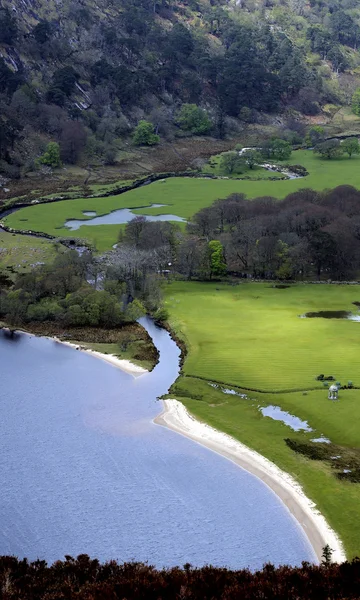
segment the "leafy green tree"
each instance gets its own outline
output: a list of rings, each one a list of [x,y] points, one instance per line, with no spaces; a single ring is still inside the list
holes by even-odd
[[[359,142],[357,138],[353,137],[354,138],[349,138],[343,141],[341,145],[342,151],[348,154],[348,155],[350,159],[353,154],[358,154],[360,153],[360,149]]]
[[[188,131],[196,135],[205,134],[209,132],[212,126],[212,123],[206,111],[195,104],[183,104],[176,118],[176,121],[182,130]]]
[[[314,149],[314,153],[319,154],[323,158],[331,159],[339,157],[342,155],[343,151],[339,140],[328,140],[323,142],[316,145]]]
[[[323,141],[325,132],[324,128],[319,125],[314,125],[316,126],[311,127],[307,134],[305,138],[305,142],[307,147],[312,147]]]
[[[133,136],[133,141],[135,145],[154,145],[159,143],[160,137],[154,133],[154,128],[153,124],[145,120],[141,120],[135,129]]]
[[[290,158],[292,151],[291,144],[284,140],[278,138],[274,138],[264,144],[260,150],[263,157],[276,160],[287,160]]]
[[[360,116],[360,87],[358,88],[357,88],[352,97],[352,112],[357,115]]]
[[[224,257],[224,250],[222,245],[220,241],[216,240],[211,240],[208,245],[210,257],[210,276],[219,277],[226,275],[226,263]]]
[[[262,158],[261,153],[258,151],[254,149],[249,149],[242,153],[241,157],[249,169],[252,169],[261,162]]]
[[[61,166],[60,152],[60,148],[58,143],[54,142],[49,142],[46,149],[45,153],[40,157],[39,162],[44,165],[49,166],[52,168],[56,168]]]
[[[242,173],[244,170],[244,161],[237,151],[231,151],[230,152],[226,152],[221,155],[220,162],[220,171],[227,174]]]

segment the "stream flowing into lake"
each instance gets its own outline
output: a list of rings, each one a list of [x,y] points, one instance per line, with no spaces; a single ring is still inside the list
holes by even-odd
[[[189,563],[198,566],[208,563],[221,566],[260,568],[264,562],[299,564],[304,560],[315,561],[315,556],[303,531],[274,493],[259,480],[231,462],[184,437],[151,422],[162,408],[156,397],[166,392],[179,373],[179,350],[166,331],[158,328],[147,318],[142,321],[160,352],[160,361],[152,372],[136,378],[87,353],[78,351],[52,340],[18,333],[12,340],[0,331],[1,406],[0,433],[0,555],[13,554],[31,559],[41,558],[51,562],[64,556],[85,553],[103,560],[108,559],[146,561],[158,567]]]

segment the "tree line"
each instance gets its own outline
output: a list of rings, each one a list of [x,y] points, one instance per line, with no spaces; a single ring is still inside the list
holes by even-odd
[[[191,279],[209,280],[224,277],[229,274],[233,276],[258,278],[307,280],[311,279],[336,280],[357,279],[360,267],[360,192],[351,186],[343,185],[331,190],[321,192],[308,189],[303,189],[288,195],[283,201],[269,196],[249,200],[242,194],[233,194],[225,199],[220,199],[196,213],[188,223],[184,232],[176,224],[146,221],[146,217],[139,216],[129,222],[120,234],[118,249],[114,252],[121,256],[120,262],[125,265],[127,253],[135,252],[144,257],[150,252],[158,256],[157,269],[159,273]]]
[[[217,568],[210,565],[197,569],[186,563],[182,568],[176,567],[159,570],[150,565],[141,563],[128,563],[120,564],[114,560],[103,563],[82,553],[76,558],[67,555],[63,561],[59,560],[50,566],[43,560],[30,561],[12,556],[0,556],[0,576],[1,596],[3,600],[56,600],[88,600],[92,599],[111,600],[171,600],[180,598],[187,600],[259,600],[341,600],[357,600],[360,594],[360,563],[359,559],[341,564],[331,564],[327,554],[320,566],[303,563],[301,567],[281,566],[277,568],[270,564],[265,565],[262,570],[252,572],[248,569],[232,571],[226,568]]]
[[[188,224],[186,237],[180,245],[178,259],[179,271],[189,278],[211,276],[211,269],[204,269],[204,255],[208,256],[208,241],[216,239],[223,248],[224,271],[237,275],[264,278],[295,279],[307,279],[311,278],[340,280],[357,278],[360,264],[360,192],[351,186],[344,185],[331,190],[320,192],[309,189],[303,189],[288,195],[283,201],[270,197],[262,197],[249,200],[242,194],[234,194],[223,200],[217,200],[214,204],[199,211]]]

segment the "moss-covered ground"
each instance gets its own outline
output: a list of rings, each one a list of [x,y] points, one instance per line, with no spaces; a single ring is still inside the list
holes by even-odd
[[[188,219],[203,207],[208,206],[218,198],[224,198],[233,193],[244,193],[250,198],[267,195],[282,198],[292,192],[305,187],[320,190],[346,184],[360,188],[360,156],[335,160],[324,160],[314,155],[312,151],[300,151],[292,153],[291,164],[300,164],[307,168],[309,173],[308,177],[291,180],[256,180],[258,181],[223,179],[216,180],[185,178],[173,178],[161,181],[115,196],[104,198],[83,198],[72,200],[66,200],[50,204],[37,205],[22,209],[3,219],[7,225],[16,229],[33,230],[47,233],[57,236],[84,237],[96,244],[99,251],[110,249],[117,240],[120,225],[111,225],[87,226],[83,211],[96,211],[99,216],[120,208],[132,208],[136,214],[160,214],[171,213]],[[84,225],[74,233],[63,226],[67,219],[84,219]],[[149,208],[153,203],[166,205],[158,208]]]
[[[360,484],[341,480],[335,475],[343,472],[343,464],[336,470],[336,460],[311,460],[289,448],[284,440],[288,438],[314,446],[310,440],[324,436],[337,446],[336,455],[341,447],[344,461],[360,448],[360,389],[341,389],[338,402],[329,401],[323,384],[315,379],[318,374],[332,375],[344,385],[350,380],[360,388],[360,323],[344,320],[299,318],[304,312],[319,310],[358,310],[352,303],[360,298],[359,286],[295,285],[285,289],[277,289],[268,284],[244,284],[234,285],[178,282],[166,286],[166,303],[170,316],[170,324],[175,333],[185,341],[188,351],[183,368],[183,373],[170,392],[170,396],[180,399],[194,415],[233,436],[270,459],[297,479],[343,540],[349,556],[360,555],[360,526],[358,515],[360,500]],[[293,431],[289,426],[262,415],[259,407],[275,405],[307,422],[313,431]],[[222,393],[221,387],[234,389],[247,395],[246,399],[236,395]],[[208,384],[215,381],[226,385],[215,388]],[[259,391],[247,391],[249,387]]]

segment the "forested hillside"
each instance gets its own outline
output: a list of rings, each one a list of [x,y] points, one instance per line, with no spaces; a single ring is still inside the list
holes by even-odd
[[[36,166],[36,158],[42,156],[49,141],[60,143],[61,161],[68,162],[115,164],[123,139],[132,139],[134,129],[141,120],[151,123],[150,130],[141,133],[134,143],[156,144],[161,139],[172,140],[175,136],[210,134],[219,138],[235,133],[243,122],[266,122],[266,115],[280,115],[287,120],[287,128],[296,132],[299,115],[318,115],[326,104],[349,104],[360,82],[360,0],[213,0],[86,0],[2,0],[0,14],[0,174],[13,177]]]

